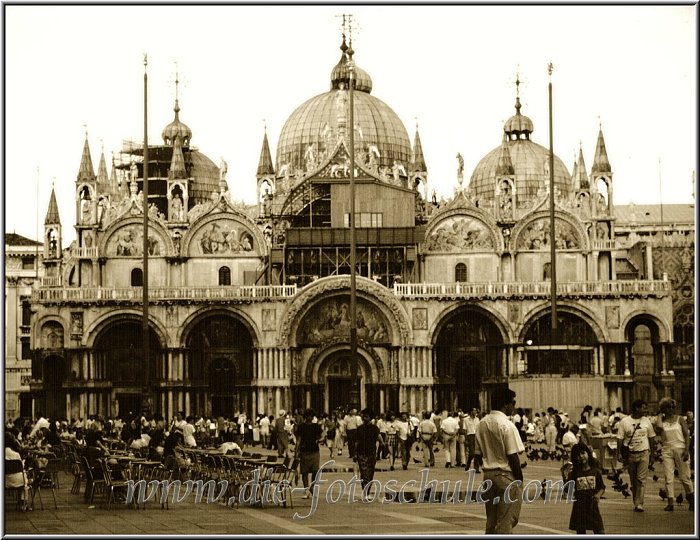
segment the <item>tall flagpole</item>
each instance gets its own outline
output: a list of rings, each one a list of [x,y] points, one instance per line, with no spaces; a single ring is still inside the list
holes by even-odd
[[[354,52],[352,48],[352,35],[350,35],[349,46],[347,53],[349,60],[348,64],[349,76],[349,111],[348,120],[350,164],[350,235],[351,239],[350,254],[350,327],[351,371],[351,385],[350,398],[351,406],[360,408],[360,394],[358,386],[358,373],[359,369],[357,351],[356,291],[356,240],[355,205],[355,177],[354,170],[355,166],[354,155],[354,105],[353,101],[354,73],[354,64],[352,58]]]
[[[142,202],[143,214],[143,284],[142,288],[143,294],[143,321],[142,349],[143,353],[145,374],[144,375],[144,393],[142,399],[142,412],[151,413],[150,377],[149,324],[149,306],[148,285],[149,281],[148,268],[148,199],[149,195],[148,186],[148,164],[149,160],[148,151],[148,146],[147,97],[147,55],[144,53],[144,134],[143,167],[143,198]]]
[[[36,217],[36,240],[37,242],[35,248],[36,248],[35,269],[35,278],[38,282],[39,272],[39,208],[39,201],[40,171],[38,166],[37,169],[37,176]],[[48,242],[48,237],[46,241]]]
[[[661,162],[661,158],[658,158],[659,191],[660,214],[661,228],[661,240],[660,244],[661,252],[661,279],[664,280],[666,279],[665,267],[664,263],[665,257],[664,251],[665,245],[665,240],[664,217],[663,210],[662,187]],[[653,275],[651,277],[653,280]]]
[[[555,198],[554,172],[553,130],[552,82],[551,78],[553,70],[553,64],[549,63],[548,68],[549,82],[548,86],[549,106],[549,178],[550,240],[550,264],[551,286],[551,325],[550,344],[554,344],[558,342],[557,329],[558,320],[557,311],[557,279],[556,266],[555,225],[554,196]]]

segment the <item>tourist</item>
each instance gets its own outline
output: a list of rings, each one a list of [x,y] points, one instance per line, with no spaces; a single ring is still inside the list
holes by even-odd
[[[309,408],[303,413],[303,422],[298,425],[296,430],[297,440],[295,452],[295,458],[299,460],[301,477],[305,489],[304,500],[309,498],[313,487],[310,483],[310,478],[314,479],[320,467],[320,455],[319,444],[324,438],[323,428],[320,424],[313,421],[315,416],[314,410]]]
[[[684,417],[677,414],[677,404],[674,399],[666,397],[659,401],[659,412],[657,416],[655,427],[662,440],[662,447],[661,454],[666,486],[666,492],[668,504],[663,510],[672,512],[674,508],[674,487],[675,479],[674,468],[678,470],[678,477],[685,491],[686,499],[689,503],[689,510],[694,510],[694,492],[693,483],[690,479],[689,454],[690,441],[688,428]]]
[[[396,419],[394,423],[395,424],[398,441],[398,449],[401,457],[402,467],[403,470],[407,470],[409,461],[410,452],[410,448],[413,440],[410,434],[411,432],[411,426],[408,413],[402,412],[399,418]]]
[[[344,418],[345,426],[345,433],[347,440],[349,455],[351,459],[354,457],[356,433],[356,430],[361,423],[361,418],[357,414],[357,410],[353,407]]]
[[[632,403],[632,414],[619,421],[617,438],[619,443],[629,446],[629,454],[626,459],[621,451],[621,456],[628,470],[632,492],[635,512],[644,512],[644,487],[648,472],[650,449],[650,442],[655,436],[655,431],[651,422],[647,417],[647,404],[644,400],[638,399]]]
[[[437,428],[434,423],[430,418],[430,412],[423,412],[423,419],[419,425],[418,430],[422,445],[424,467],[434,467],[435,461],[433,446],[437,436]]]
[[[194,420],[194,416],[188,416],[186,419],[186,423],[182,430],[183,435],[184,439],[184,443],[186,447],[196,447],[197,445],[194,435],[195,431]]]
[[[278,457],[282,457],[287,458],[287,456],[289,445],[289,434],[286,428],[285,430],[286,416],[286,412],[283,408],[278,411],[278,416],[274,424],[274,430],[276,435],[277,451]]]
[[[5,489],[16,489],[23,488],[20,505],[22,510],[26,510],[29,499],[29,485],[27,475],[24,469],[24,462],[21,457],[20,452],[20,444],[13,434],[5,432]]]
[[[332,414],[325,417],[324,422],[324,427],[326,434],[326,446],[328,447],[330,454],[332,458],[335,447],[336,439],[337,423],[336,414],[332,412]]]
[[[382,444],[378,446],[377,453],[377,460],[384,459],[388,456],[387,433],[387,423],[385,419],[385,415],[382,413],[380,413],[377,418],[375,424],[378,427],[380,436],[382,440]]]
[[[602,474],[597,462],[592,458],[591,449],[584,444],[580,443],[572,447],[571,456],[572,461],[569,474],[565,478],[566,482],[573,481],[575,498],[572,508],[569,524],[569,529],[574,530],[578,534],[586,534],[586,530],[592,530],[596,534],[605,534],[602,517],[599,508],[599,501],[605,490]]]
[[[355,439],[356,445],[353,452],[354,458],[358,465],[362,488],[364,489],[373,479],[375,470],[376,459],[378,452],[378,447],[386,449],[386,444],[384,440],[380,435],[379,428],[370,422],[373,417],[372,411],[368,409],[363,409],[361,418],[363,422],[358,426]]]
[[[259,417],[258,421],[260,440],[262,447],[267,449],[269,447],[270,437],[270,418],[264,414]]]
[[[522,483],[523,478],[519,454],[525,450],[517,428],[508,418],[514,411],[516,393],[506,387],[493,389],[491,396],[491,412],[480,421],[476,431],[476,452],[477,466],[483,466],[484,479],[491,482],[485,494],[486,505],[486,534],[510,534],[514,526],[518,523],[522,502],[522,485],[514,484],[517,479]],[[509,497],[505,496],[505,490],[509,488]]]
[[[459,427],[458,412],[453,412],[440,422],[444,447],[445,449],[445,460],[446,458],[445,468],[449,468],[452,467],[452,459],[454,456],[456,461],[456,448],[457,438],[460,426]]]
[[[480,421],[477,408],[472,408],[469,415],[464,418],[463,423],[465,433],[468,456],[465,465],[465,471],[472,470],[471,464],[473,459],[476,473],[481,473],[478,460],[475,459],[475,438],[477,426],[478,426]]]

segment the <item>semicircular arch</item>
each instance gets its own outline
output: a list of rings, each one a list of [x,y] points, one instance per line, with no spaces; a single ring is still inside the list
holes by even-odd
[[[478,251],[487,250],[502,253],[505,248],[503,238],[491,217],[485,212],[475,207],[450,209],[440,214],[438,219],[433,220],[427,227],[423,251],[427,253],[437,253],[467,251]]]
[[[634,327],[641,323],[651,327],[650,330],[655,341],[660,342],[669,342],[671,334],[671,328],[659,317],[647,311],[641,310],[635,310],[626,316],[621,326],[624,330],[625,338],[628,342],[632,342],[634,337],[633,332]]]
[[[511,335],[510,326],[500,315],[480,306],[467,305],[461,304],[454,304],[447,307],[436,317],[435,322],[428,333],[428,342],[435,346],[442,331],[449,322],[462,314],[470,313],[475,313],[483,317],[492,323],[496,328],[500,335],[502,342],[505,343],[511,340]]]
[[[609,340],[604,328],[599,325],[593,313],[577,304],[571,304],[567,302],[561,302],[557,304],[558,312],[566,313],[577,317],[586,323],[592,331],[598,343],[603,343]],[[516,335],[519,343],[523,342],[533,325],[544,316],[551,314],[551,304],[547,303],[543,303],[525,315],[523,324],[519,328]]]
[[[124,219],[120,219],[109,225],[98,244],[98,248],[100,255],[112,257],[143,257],[143,218],[139,216],[133,216]],[[149,256],[166,256],[175,254],[175,246],[166,229],[159,220],[149,220],[149,233],[153,233],[154,237],[149,234]]]
[[[88,347],[94,347],[96,341],[102,333],[114,323],[126,321],[142,323],[143,319],[143,312],[141,311],[127,309],[116,313],[108,313],[99,317],[88,326],[84,331],[82,345]],[[167,332],[161,322],[149,316],[149,329],[154,332],[159,341],[161,347],[165,347],[169,346],[167,336]]]
[[[278,345],[282,347],[295,346],[297,337],[296,330],[309,312],[317,305],[320,300],[329,296],[349,292],[350,286],[350,276],[331,276],[317,280],[303,288],[295,297],[283,315],[279,328]],[[393,345],[405,344],[410,340],[411,334],[407,316],[403,307],[394,296],[384,287],[371,280],[358,276],[356,280],[356,289],[359,297],[370,303],[381,312],[389,325],[389,340]]]
[[[223,315],[232,317],[241,323],[249,333],[254,348],[259,347],[260,340],[260,332],[257,325],[253,319],[243,311],[231,306],[214,308],[206,307],[200,309],[189,315],[180,327],[177,334],[173,340],[177,347],[186,347],[188,337],[194,328],[201,322],[210,317]]]
[[[243,257],[262,257],[268,253],[268,247],[262,232],[253,221],[245,215],[229,211],[221,212],[217,211],[205,215],[198,219],[182,238],[182,253],[191,256],[205,256],[209,255]]]
[[[324,376],[327,372],[329,365],[336,360],[336,353],[349,350],[350,344],[345,341],[340,340],[328,342],[317,348],[307,362],[305,372],[305,381],[310,384],[321,383],[325,380]],[[363,371],[368,375],[367,383],[378,383],[382,380],[384,369],[381,359],[371,346],[359,341],[357,351]]]
[[[517,251],[543,248],[549,235],[550,228],[549,224],[550,214],[548,210],[537,210],[526,216],[516,224],[512,231],[510,243],[512,251]],[[574,215],[557,207],[555,214],[555,233],[559,242],[558,248],[580,250],[584,252],[589,252],[591,248],[589,239],[581,221]],[[533,247],[533,243],[539,241],[539,246]]]

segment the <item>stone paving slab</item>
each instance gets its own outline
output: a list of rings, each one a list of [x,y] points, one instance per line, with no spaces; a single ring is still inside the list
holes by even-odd
[[[134,510],[122,504],[113,504],[109,510],[96,499],[94,507],[90,509],[81,495],[70,494],[71,477],[66,473],[61,475],[61,488],[57,490],[58,510],[54,509],[50,493],[44,499],[45,510],[18,512],[10,505],[4,512],[4,535],[53,535],[60,534],[107,535],[146,534],[171,535],[387,535],[410,534],[421,535],[484,534],[485,512],[482,505],[475,503],[443,504],[439,503],[383,504],[380,497],[372,503],[348,502],[348,495],[336,504],[325,503],[329,486],[336,481],[330,492],[335,498],[340,481],[347,483],[352,478],[353,465],[347,456],[334,456],[336,472],[323,473],[328,482],[321,487],[317,509],[307,519],[294,519],[294,514],[305,515],[310,513],[312,500],[301,498],[301,488],[293,497],[293,508],[268,506],[264,508],[243,506],[229,507],[224,504],[194,504],[194,496],[179,504],[170,503],[170,509],[161,509],[158,503],[148,503],[146,509]],[[665,501],[657,495],[662,481],[653,482],[650,475],[646,488],[645,513],[634,513],[631,500],[612,489],[611,481],[605,480],[607,489],[600,506],[607,534],[639,534],[688,535],[695,533],[694,513],[687,510],[687,504],[678,505],[675,512],[664,512]],[[523,504],[520,521],[514,532],[523,535],[569,534],[568,525],[571,507],[564,502],[547,504],[540,498],[529,504]],[[389,471],[388,461],[379,461],[375,478],[383,484],[394,479],[399,486],[410,480],[420,482],[422,465],[411,462],[408,470]],[[530,462],[524,471],[525,481],[549,479],[560,480],[559,461]],[[466,485],[467,475],[462,468],[445,468],[438,452],[436,467],[428,469],[428,479],[449,480],[452,487],[460,480]],[[354,498],[359,501],[359,486]],[[679,482],[676,491],[682,493]]]

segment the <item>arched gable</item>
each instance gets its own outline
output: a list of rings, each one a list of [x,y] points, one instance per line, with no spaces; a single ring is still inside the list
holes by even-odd
[[[445,253],[475,251],[495,251],[501,253],[504,249],[503,238],[491,217],[484,211],[475,207],[453,208],[440,214],[438,219],[433,220],[426,231],[423,247],[423,253]]]
[[[143,216],[135,216],[119,220],[111,224],[104,233],[99,243],[99,253],[109,257],[143,257]],[[175,254],[174,244],[167,231],[158,220],[149,220],[149,256],[158,257],[171,256]]]
[[[220,256],[235,257],[263,257],[267,251],[267,246],[263,234],[249,218],[237,212],[227,211],[213,211],[201,217],[182,238],[182,253],[192,257]]]
[[[533,250],[545,249],[549,247],[550,225],[550,214],[548,210],[540,209],[522,218],[512,230],[510,244],[514,251]],[[590,251],[590,243],[584,227],[578,218],[570,213],[558,208],[555,213],[555,233],[557,242],[556,249],[567,250],[573,250],[586,252]]]
[[[31,348],[36,349],[54,349],[65,348],[67,341],[66,336],[67,332],[66,329],[70,327],[67,322],[55,315],[47,315],[36,321],[33,330],[32,335],[36,336]],[[60,346],[56,343],[60,340]]]
[[[344,341],[331,341],[317,348],[307,362],[304,370],[305,380],[299,382],[304,382],[313,384],[324,382],[321,376],[328,367],[329,362],[333,360],[333,353],[340,351],[344,351],[348,349],[348,343]],[[385,368],[379,356],[373,348],[360,341],[358,345],[357,353],[361,364],[363,364],[369,378],[368,383],[378,383],[382,381]]]

